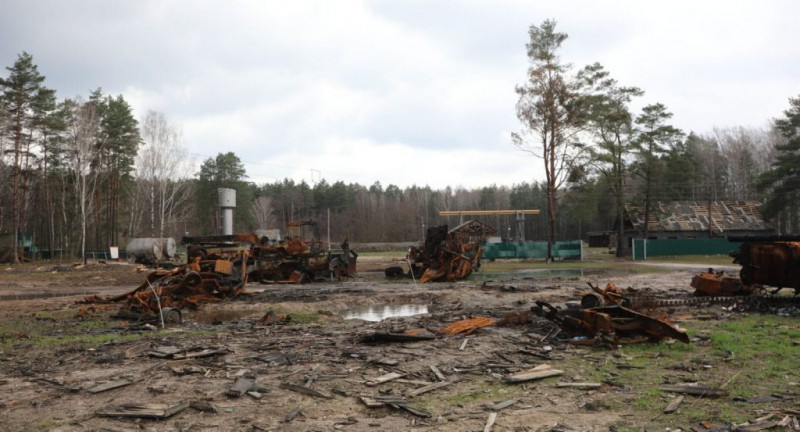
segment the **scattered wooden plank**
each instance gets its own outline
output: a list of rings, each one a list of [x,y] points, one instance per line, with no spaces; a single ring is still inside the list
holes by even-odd
[[[185,349],[173,346],[160,346],[148,351],[148,355],[153,357],[162,358],[168,358],[174,355],[184,351]]]
[[[678,409],[678,408],[684,399],[684,395],[680,395],[672,400],[664,410],[663,412],[666,414],[675,413]]]
[[[561,388],[572,388],[589,389],[593,389],[601,387],[603,383],[587,382],[558,382],[554,387]]]
[[[562,375],[564,372],[563,370],[553,369],[549,364],[543,364],[531,369],[513,374],[506,377],[506,381],[510,383],[517,383],[541,379],[554,376]]]
[[[374,359],[369,359],[368,361],[374,364],[375,364],[394,367],[400,364],[399,360],[390,358],[376,358]]]
[[[136,403],[105,407],[96,412],[96,415],[104,417],[146,418],[163,419],[170,417],[184,410],[190,406],[190,402],[184,401],[173,405],[159,404],[140,404]]]
[[[86,390],[90,393],[94,394],[126,386],[133,384],[135,380],[125,378],[123,379],[119,379],[96,385]]]
[[[431,413],[425,410],[412,406],[403,398],[395,396],[360,396],[359,400],[370,408],[375,408],[387,405],[393,408],[406,410],[414,415],[427,418],[431,417]]]
[[[216,407],[207,401],[203,401],[197,400],[199,401],[194,401],[189,404],[192,408],[202,412],[217,413]]]
[[[499,411],[508,407],[512,406],[518,402],[516,399],[511,399],[503,401],[502,401],[495,404],[489,405],[486,406],[487,409],[491,411]]]
[[[204,349],[200,351],[183,354],[176,354],[171,357],[177,359],[187,359],[202,358],[214,356],[220,354],[226,354],[229,352],[225,349],[212,349]]]
[[[332,395],[322,392],[318,390],[308,388],[303,386],[286,383],[280,384],[280,388],[311,396],[323,398],[328,399],[332,399],[333,397]]]
[[[434,334],[425,332],[425,333],[414,334],[398,333],[376,333],[366,336],[361,339],[361,342],[366,343],[377,343],[400,342],[410,342],[431,340],[438,337]]]
[[[464,338],[464,340],[460,346],[459,349],[460,351],[464,351],[466,347],[468,342],[469,342],[469,338]]]
[[[488,419],[484,429],[483,432],[490,432],[492,427],[494,424],[496,420],[497,416],[497,412],[491,412]]]
[[[229,397],[237,398],[240,397],[249,391],[255,384],[255,376],[251,374],[246,374],[236,379],[236,380],[230,388],[225,394]]]
[[[439,381],[446,381],[446,379],[442,372],[434,365],[429,365],[429,367]]]
[[[304,385],[305,387],[310,388],[313,383],[317,378],[319,375],[320,371],[316,368],[312,370],[312,372]]]
[[[659,386],[659,390],[676,393],[687,394],[697,396],[715,398],[723,397],[727,394],[724,390],[697,385],[678,384],[676,385],[663,385]]]
[[[405,376],[405,374],[394,372],[390,372],[379,377],[372,379],[368,380],[365,384],[369,386],[373,386],[385,383],[396,379]]]
[[[452,384],[452,382],[440,382],[431,384],[411,391],[407,393],[407,397],[414,397],[424,393],[426,393]]]
[[[743,425],[736,427],[735,432],[755,432],[772,428],[779,425],[777,423],[770,421],[766,421],[748,425]]]
[[[33,379],[35,381],[47,384],[66,390],[70,392],[77,392],[81,390],[81,386],[77,385],[67,385],[63,380],[59,380],[43,377],[38,377]]]
[[[428,418],[432,416],[431,413],[423,409],[415,407],[406,403],[396,404],[395,406],[408,412],[419,417]]]
[[[303,407],[302,406],[298,406],[293,409],[285,416],[284,421],[285,423],[289,423],[301,413]]]
[[[434,383],[428,381],[414,380],[400,378],[393,381],[396,383],[407,384],[419,386],[426,386]]]

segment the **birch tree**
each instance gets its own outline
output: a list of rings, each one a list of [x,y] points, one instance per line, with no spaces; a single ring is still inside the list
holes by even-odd
[[[67,146],[65,154],[72,179],[80,225],[80,247],[82,263],[86,264],[87,260],[86,250],[87,222],[92,209],[93,202],[92,198],[97,182],[97,171],[93,170],[92,164],[96,162],[99,152],[95,144],[99,133],[100,120],[97,114],[96,107],[93,103],[77,100],[68,102],[70,117],[67,122]]]
[[[133,236],[141,231],[141,224],[145,214],[149,223],[149,235],[155,237],[164,237],[168,227],[173,227],[187,216],[185,210],[190,198],[188,184],[188,162],[182,157],[184,153],[181,143],[181,131],[177,126],[170,124],[162,113],[149,110],[141,121],[141,132],[142,144],[136,159],[135,169],[136,185],[134,192],[136,196],[133,201],[139,203],[136,209],[136,216],[132,217],[130,231]]]

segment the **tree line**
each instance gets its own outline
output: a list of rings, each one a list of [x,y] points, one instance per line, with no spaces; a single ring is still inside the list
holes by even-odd
[[[530,27],[528,49],[531,62],[526,81],[518,87],[517,113],[523,128],[512,136],[513,144],[544,161],[545,179],[511,185],[434,189],[428,186],[366,185],[320,180],[312,184],[286,179],[264,184],[250,182],[242,161],[233,151],[205,159],[196,173],[183,146],[182,130],[162,113],[150,111],[137,119],[124,96],[105,94],[100,87],[84,96],[59,99],[54,89],[49,88],[30,54],[22,52],[0,80],[0,179],[0,240],[8,260],[20,262],[22,245],[30,236],[46,257],[86,257],[86,250],[105,250],[133,238],[219,234],[218,187],[237,189],[236,232],[285,227],[291,220],[313,220],[337,242],[347,237],[351,242],[420,242],[426,227],[460,222],[439,217],[439,210],[541,209],[543,215],[526,218],[524,231],[527,239],[584,239],[590,231],[611,231],[628,202],[649,208],[658,200],[762,200],[764,212],[782,233],[796,233],[800,227],[800,210],[795,199],[800,181],[800,98],[792,98],[784,116],[763,128],[717,128],[708,134],[686,133],[668,124],[671,115],[665,106],[655,102],[636,112],[630,106],[645,93],[641,89],[619,85],[601,65],[595,63],[575,72],[557,56],[566,34],[556,32],[553,20]],[[481,219],[498,230],[499,237],[518,238],[513,217],[491,216]]]

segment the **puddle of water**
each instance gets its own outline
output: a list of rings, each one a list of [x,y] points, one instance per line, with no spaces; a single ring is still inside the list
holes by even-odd
[[[201,310],[189,316],[184,315],[184,319],[193,321],[202,324],[219,324],[231,321],[236,321],[245,316],[254,315],[254,311],[230,310],[223,310],[213,311]]]
[[[344,319],[358,319],[375,322],[381,321],[388,318],[399,317],[404,317],[425,314],[429,313],[429,306],[417,304],[406,304],[402,305],[392,305],[374,306],[366,308],[362,308],[349,310],[342,313]]]
[[[82,291],[72,291],[62,292],[56,291],[54,292],[32,292],[0,295],[0,300],[24,300],[48,298],[75,296],[81,295],[82,296],[86,296],[96,294],[92,292]]]

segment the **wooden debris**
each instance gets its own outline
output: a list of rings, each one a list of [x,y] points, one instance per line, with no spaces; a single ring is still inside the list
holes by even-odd
[[[133,384],[136,380],[124,378],[120,379],[111,381],[101,384],[96,385],[86,390],[90,393],[94,394],[126,386]]]
[[[429,367],[439,381],[446,381],[445,377],[439,369],[434,365],[429,365]]]
[[[204,349],[196,352],[191,352],[184,354],[177,354],[173,355],[173,359],[187,359],[202,358],[214,356],[220,354],[227,354],[229,350],[223,349],[210,348]]]
[[[395,396],[360,396],[358,399],[368,407],[371,408],[381,407],[385,405],[395,408],[405,410],[419,417],[424,417],[426,418],[431,417],[431,413],[425,410],[410,405],[404,398]]]
[[[300,414],[302,410],[302,406],[297,406],[288,413],[287,414],[284,419],[285,424],[290,422]]]
[[[259,392],[253,391],[248,391],[246,394],[254,399],[259,400],[263,397],[263,394]]]
[[[593,389],[601,387],[603,383],[587,382],[558,382],[554,387],[561,388],[570,388],[589,389]]]
[[[659,390],[676,393],[687,394],[697,396],[714,398],[723,397],[727,394],[724,390],[707,387],[699,385],[689,384],[679,384],[675,385],[663,385],[659,386]]]
[[[190,403],[190,407],[197,410],[202,412],[217,413],[216,407],[207,401],[193,401]]]
[[[424,333],[413,334],[401,333],[376,333],[366,336],[361,339],[361,343],[377,343],[400,342],[410,342],[431,340],[437,338],[437,336],[431,333],[424,332]]]
[[[487,407],[485,408],[491,411],[499,411],[509,407],[512,406],[518,402],[516,399],[510,399],[508,400],[502,401],[495,404],[485,406]]]
[[[184,410],[190,406],[190,403],[184,401],[173,405],[159,404],[142,404],[136,403],[105,407],[95,413],[96,415],[104,417],[148,418],[157,419],[165,419]]]
[[[684,396],[680,395],[672,400],[664,410],[663,413],[668,414],[673,413],[677,411],[679,406],[682,402],[684,400]]]
[[[414,397],[424,393],[438,389],[452,384],[452,382],[448,382],[440,382],[436,383],[420,388],[411,391],[407,393],[407,397]]]
[[[42,377],[38,377],[33,379],[35,381],[47,384],[66,390],[70,392],[77,392],[81,390],[81,387],[78,385],[67,385],[64,381],[48,378]]]
[[[171,346],[159,346],[148,352],[148,355],[152,357],[163,358],[168,358],[172,356],[181,352],[186,351],[182,348]]]
[[[464,351],[466,347],[468,342],[469,342],[469,338],[464,338],[463,342],[462,343],[459,348],[460,351]]]
[[[368,380],[365,384],[369,386],[373,386],[385,383],[393,380],[405,376],[405,374],[395,372],[391,372],[376,378]]]
[[[496,420],[497,416],[497,412],[491,412],[488,419],[484,429],[483,432],[490,432],[492,427],[494,424]]]
[[[772,428],[778,426],[778,423],[767,421],[765,422],[760,422],[752,424],[746,425],[741,425],[733,429],[737,432],[755,432]]]
[[[510,383],[516,383],[523,382],[561,375],[565,372],[563,370],[553,369],[549,364],[543,364],[531,369],[513,374],[506,377],[506,381]]]
[[[236,398],[240,397],[249,391],[255,384],[255,375],[248,373],[238,378],[226,393],[226,396]]]
[[[308,388],[303,386],[286,383],[281,383],[280,388],[311,396],[323,398],[328,399],[332,399],[333,397],[332,395],[313,389]]]

